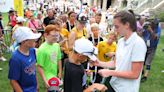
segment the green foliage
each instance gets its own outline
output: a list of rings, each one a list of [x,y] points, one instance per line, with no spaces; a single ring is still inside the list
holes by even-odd
[[[2,14],[3,18],[2,21],[3,19],[3,25],[6,26],[8,21],[8,13],[4,13]]]
[[[158,15],[157,16],[160,20],[160,22],[164,22],[164,12],[162,12]]]

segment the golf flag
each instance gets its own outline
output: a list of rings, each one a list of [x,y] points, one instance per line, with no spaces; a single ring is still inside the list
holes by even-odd
[[[14,10],[17,11],[17,15],[20,16],[24,17],[23,6],[23,0],[14,0]]]

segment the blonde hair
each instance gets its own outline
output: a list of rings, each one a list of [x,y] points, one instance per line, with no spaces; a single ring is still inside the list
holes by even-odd
[[[91,23],[91,28],[95,28],[99,29],[99,25],[97,23],[93,23],[92,25]]]
[[[117,33],[113,31],[111,32],[107,35],[107,38],[109,38],[109,36],[113,35],[116,41],[117,39]]]

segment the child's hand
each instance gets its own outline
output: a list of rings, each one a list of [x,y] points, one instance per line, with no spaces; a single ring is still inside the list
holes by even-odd
[[[88,76],[91,76],[92,71],[87,69],[85,71]]]
[[[58,74],[58,78],[61,79],[62,77],[62,73],[59,72]]]
[[[105,85],[97,83],[94,83],[93,85],[95,89],[101,92],[105,92],[107,89],[107,87]]]
[[[99,62],[101,62],[97,60],[95,61],[90,61],[90,63],[94,66],[99,66]]]
[[[106,55],[106,56],[111,58],[112,57],[115,55],[115,52],[109,52],[104,54]]]
[[[45,83],[46,88],[49,88],[50,86],[47,80]]]

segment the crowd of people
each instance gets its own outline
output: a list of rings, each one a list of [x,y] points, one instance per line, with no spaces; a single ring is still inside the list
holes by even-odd
[[[140,80],[143,82],[147,80],[148,74],[151,68],[151,64],[156,51],[160,36],[160,31],[161,31],[158,19],[156,18],[151,19],[150,16],[138,15],[134,14],[133,10],[126,10],[120,11],[114,10],[110,7],[105,15],[106,19],[106,25],[102,25],[101,21],[102,17],[101,10],[97,10],[92,11],[92,15],[88,10],[92,10],[87,8],[80,13],[75,12],[75,10],[71,10],[66,12],[57,12],[56,9],[50,8],[46,9],[46,16],[44,16],[44,12],[38,10],[34,12],[28,8],[25,13],[24,17],[17,16],[16,11],[12,9],[9,12],[9,19],[8,26],[10,26],[12,31],[10,35],[12,44],[10,48],[12,55],[9,61],[9,71],[8,76],[10,83],[12,87],[15,92],[35,92],[39,91],[39,85],[38,79],[36,73],[38,72],[48,92],[58,92],[62,91],[67,92],[95,92],[96,90],[106,92],[139,92]],[[2,25],[2,14],[0,14],[0,26],[1,35],[0,45],[5,42],[3,40],[4,28]],[[2,55],[2,51],[0,51],[0,56],[3,61],[6,61]],[[9,48],[4,44],[7,49]]]

